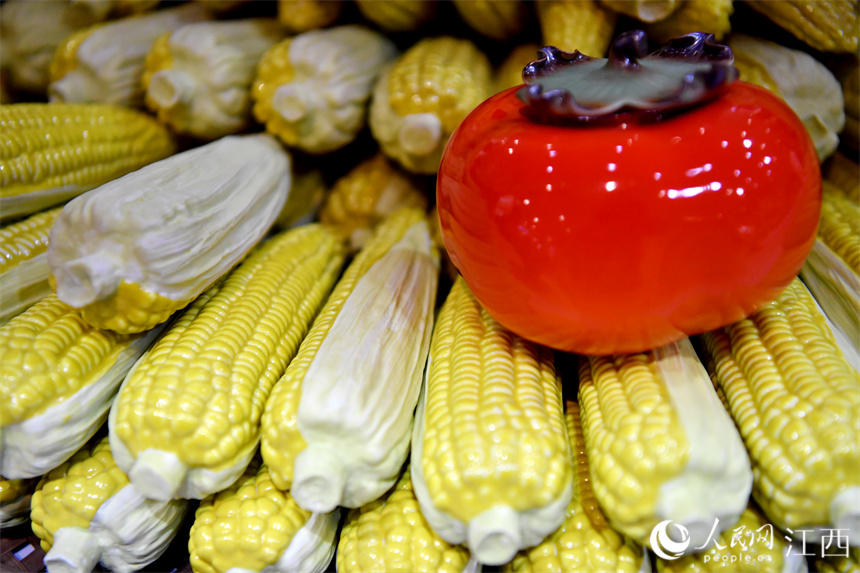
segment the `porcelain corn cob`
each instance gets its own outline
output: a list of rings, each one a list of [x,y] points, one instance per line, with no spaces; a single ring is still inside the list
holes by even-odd
[[[576,50],[590,57],[604,57],[613,36],[617,19],[617,13],[605,8],[594,0],[546,0],[535,4],[542,35],[542,45],[552,45],[562,50],[572,52]]]

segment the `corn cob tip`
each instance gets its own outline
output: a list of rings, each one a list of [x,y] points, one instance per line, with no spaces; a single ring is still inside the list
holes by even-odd
[[[119,269],[122,265],[100,252],[83,256],[64,263],[54,269],[54,277],[56,281],[56,289],[58,297],[65,303],[76,308],[80,308],[97,301],[109,297],[119,289],[120,282]]]
[[[442,135],[442,125],[440,119],[432,113],[421,113],[417,114],[411,114],[403,118],[403,122],[398,133],[398,139],[401,146],[408,152],[415,155],[426,155],[432,152],[440,142]]]
[[[152,75],[146,94],[155,102],[160,109],[171,109],[182,103],[189,103],[193,98],[196,81],[192,75],[184,71],[173,69],[165,69],[157,72]]]
[[[276,89],[272,102],[273,107],[281,116],[286,122],[297,122],[308,116],[313,111],[316,106],[314,99],[314,93],[302,84],[297,82],[291,82],[293,83],[283,84]]]
[[[160,501],[169,501],[178,497],[179,491],[188,473],[188,467],[174,453],[150,448],[140,453],[133,463],[128,473],[129,480],[140,493],[148,498]]]
[[[490,565],[500,565],[511,562],[519,548],[523,546],[523,537],[519,522],[519,516],[515,510],[509,506],[503,505],[491,508],[471,520],[468,525],[468,545],[472,553],[479,562]]]
[[[298,505],[305,510],[315,513],[327,513],[335,509],[342,501],[346,485],[346,470],[339,456],[329,448],[319,444],[310,444],[295,458],[293,470],[293,480],[291,486],[291,494]]]
[[[101,548],[96,535],[79,527],[61,527],[54,534],[51,548],[44,557],[44,565],[53,573],[88,573],[94,569],[101,555]]]
[[[849,546],[857,546],[860,542],[860,487],[855,486],[843,491],[832,500],[830,507],[830,516],[833,529],[848,531],[847,535]]]

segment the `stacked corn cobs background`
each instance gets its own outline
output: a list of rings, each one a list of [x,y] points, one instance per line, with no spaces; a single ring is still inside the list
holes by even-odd
[[[860,327],[860,177],[858,173],[858,5],[856,0],[739,2],[729,0],[423,1],[416,0],[160,2],[156,0],[16,0],[0,5],[2,76],[0,99],[0,390],[0,569],[74,571],[466,571],[860,571]],[[469,111],[492,94],[515,84],[541,44],[602,57],[615,34],[639,27],[656,43],[693,31],[711,32],[734,49],[741,76],[784,97],[807,126],[822,162],[824,201],[818,242],[802,274],[779,299],[741,322],[648,353],[590,358],[558,353],[512,335],[482,310],[445,256],[433,207],[434,177],[447,138]]]

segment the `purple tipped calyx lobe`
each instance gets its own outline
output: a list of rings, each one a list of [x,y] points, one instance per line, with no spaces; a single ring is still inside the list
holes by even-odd
[[[692,33],[671,40],[663,47],[648,54],[646,34],[639,29],[621,34],[611,45],[608,58],[593,58],[576,51],[570,54],[549,45],[539,51],[540,58],[524,67],[523,78],[526,84],[516,95],[527,104],[524,112],[535,122],[558,124],[602,122],[632,119],[655,120],[718,96],[722,89],[737,78],[732,51],[728,46],[716,43],[713,34]]]

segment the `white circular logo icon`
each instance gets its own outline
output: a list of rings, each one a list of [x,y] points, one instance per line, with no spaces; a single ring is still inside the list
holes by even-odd
[[[666,560],[673,560],[678,559],[690,544],[690,536],[687,528],[679,524],[673,524],[681,536],[681,541],[677,542],[672,540],[669,536],[668,531],[668,526],[673,522],[670,520],[666,520],[657,524],[651,532],[650,541],[652,551],[659,557]]]

